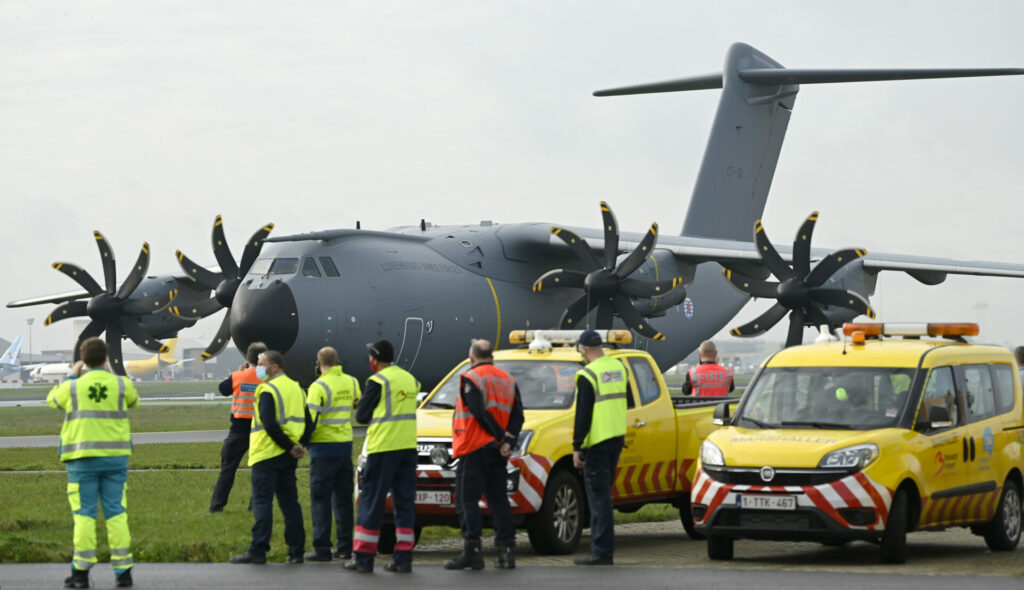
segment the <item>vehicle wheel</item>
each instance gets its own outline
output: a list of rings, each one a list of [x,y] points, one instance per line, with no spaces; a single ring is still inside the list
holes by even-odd
[[[1014,550],[1020,541],[1022,520],[1021,503],[1021,494],[1015,482],[1007,480],[1004,486],[999,504],[993,519],[985,528],[984,533],[985,542],[992,551],[1009,551]]]
[[[898,489],[893,497],[885,530],[882,537],[880,546],[881,558],[884,563],[901,564],[906,561],[906,545],[908,500],[906,490]]]
[[[382,523],[378,543],[378,554],[385,555],[393,553],[396,542],[396,531],[393,523]]]
[[[729,560],[733,559],[734,551],[734,539],[728,537],[714,536],[707,536],[707,554],[709,559],[714,560]]]
[[[681,523],[686,533],[691,539],[698,540],[703,540],[707,538],[707,536],[697,531],[694,524],[690,507],[690,498],[685,498],[680,504],[678,509]]]
[[[531,544],[539,554],[568,554],[573,552],[579,543],[583,526],[584,504],[580,483],[574,475],[564,469],[553,472],[547,482],[543,503],[539,512],[531,516],[527,522],[527,530]]]

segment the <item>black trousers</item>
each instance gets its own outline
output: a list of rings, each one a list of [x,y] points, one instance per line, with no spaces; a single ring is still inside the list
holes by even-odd
[[[507,474],[506,460],[494,445],[487,445],[462,457],[456,470],[455,499],[462,535],[466,540],[479,540],[482,533],[482,519],[479,504],[481,496],[485,497],[491,513],[496,535],[496,541],[509,542],[514,540],[515,534],[511,511],[506,489]]]
[[[236,472],[242,459],[249,447],[249,434],[232,430],[224,441],[221,450],[221,464],[220,473],[215,484],[209,508],[212,511],[218,511],[223,509],[227,502],[234,483]]]

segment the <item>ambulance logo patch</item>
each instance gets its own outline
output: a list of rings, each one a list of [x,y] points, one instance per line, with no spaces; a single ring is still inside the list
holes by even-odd
[[[91,385],[89,388],[89,393],[88,397],[94,401],[98,403],[102,400],[107,398],[107,387],[104,385]]]

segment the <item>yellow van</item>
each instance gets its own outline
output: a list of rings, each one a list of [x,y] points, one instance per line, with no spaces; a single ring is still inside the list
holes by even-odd
[[[906,532],[962,526],[981,536],[992,550],[1012,551],[1020,540],[1024,428],[1021,382],[1013,356],[1003,347],[970,344],[966,337],[978,334],[977,324],[872,324],[846,324],[843,331],[851,339],[788,348],[767,359],[748,387],[732,416],[724,403],[715,410],[715,421],[723,425],[703,441],[691,499],[695,528],[708,536],[707,552],[710,559],[732,559],[734,539],[811,540],[835,545],[858,539],[879,542],[884,563],[903,563],[906,558]]]

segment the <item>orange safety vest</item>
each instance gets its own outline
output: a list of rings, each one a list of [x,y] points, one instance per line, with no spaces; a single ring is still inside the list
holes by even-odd
[[[689,373],[693,395],[702,397],[723,396],[728,395],[733,375],[730,369],[714,363],[706,363],[690,369]]]
[[[463,391],[469,390],[467,381],[471,381],[484,396],[486,410],[503,429],[507,429],[515,396],[515,379],[503,370],[491,364],[480,364],[463,374]],[[496,439],[481,423],[479,423],[465,405],[461,394],[457,396],[453,418],[453,456],[458,457],[469,454]]]
[[[254,413],[255,391],[261,382],[256,375],[256,369],[254,367],[237,371],[232,373],[232,386],[233,390],[231,411],[233,416],[240,419],[254,419]]]

